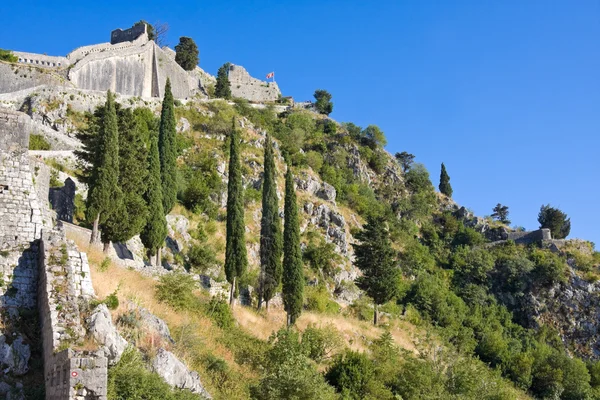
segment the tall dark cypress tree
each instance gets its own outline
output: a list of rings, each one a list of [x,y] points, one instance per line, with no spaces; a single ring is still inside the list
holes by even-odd
[[[392,299],[397,292],[398,280],[400,277],[400,272],[396,264],[396,254],[392,247],[384,217],[376,217],[370,216],[362,231],[354,236],[360,242],[353,245],[355,252],[355,265],[362,271],[363,275],[356,279],[356,283],[359,288],[367,293],[374,301],[374,324],[377,325],[378,315],[378,306]]]
[[[271,138],[268,134],[265,141],[264,154],[264,167],[262,195],[262,208],[260,250],[261,269],[258,308],[264,299],[268,311],[269,301],[273,296],[281,281],[282,271],[282,265],[281,261],[282,251],[282,239],[281,224],[279,214],[279,200],[277,194],[276,169]]]
[[[108,90],[104,113],[101,119],[96,142],[98,155],[95,159],[97,163],[93,168],[89,183],[89,193],[87,201],[87,218],[93,222],[93,228],[90,243],[97,242],[99,225],[107,220],[113,212],[119,208],[122,195],[118,184],[119,172],[119,143],[117,118],[113,94]]]
[[[227,99],[231,99],[231,92],[230,83],[228,77],[228,72],[231,65],[229,61],[219,68],[217,75],[215,87],[215,97],[220,98]]]
[[[169,213],[173,207],[176,201],[177,189],[177,170],[176,161],[177,157],[176,150],[176,125],[174,111],[174,101],[172,93],[170,80],[167,78],[164,97],[162,107],[159,131],[159,143],[158,141],[160,159],[161,171],[163,206],[165,215]]]
[[[162,189],[159,152],[158,149],[158,138],[155,132],[150,132],[150,150],[148,158],[148,162],[149,166],[146,191],[144,196],[148,209],[148,216],[146,224],[140,235],[143,244],[148,250],[151,264],[153,264],[152,260],[152,256],[156,255],[156,261],[155,265],[160,265],[160,249],[163,244],[167,234],[167,224],[163,208]]]
[[[288,326],[294,324],[301,312],[303,304],[304,277],[303,272],[302,254],[300,247],[300,234],[298,216],[297,204],[291,168],[288,166],[285,178],[284,233],[283,236],[283,261],[282,290],[284,306],[287,314],[287,322]]]
[[[140,233],[146,223],[147,213],[147,208],[144,196],[146,189],[146,182],[148,174],[148,149],[144,140],[147,135],[147,125],[135,117],[131,109],[120,108],[117,103],[117,113],[119,133],[119,186],[122,192],[122,202],[102,226],[102,239],[103,243],[114,242],[124,242]]]
[[[442,163],[441,166],[440,182],[439,187],[440,192],[449,197],[451,197],[453,192],[452,188],[450,184],[450,178],[446,170],[444,163]]]
[[[239,149],[240,139],[239,134],[235,126],[235,119],[232,120],[232,129],[229,136],[230,142],[230,152],[228,184],[226,236],[225,271],[227,280],[231,285],[230,300],[230,304],[233,305],[234,297],[237,292],[238,279],[246,272],[247,264],[247,257],[245,241],[245,229],[242,180]]]

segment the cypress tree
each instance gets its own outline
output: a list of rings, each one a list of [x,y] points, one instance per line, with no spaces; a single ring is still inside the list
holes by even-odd
[[[150,256],[150,261],[152,265],[152,256],[156,254],[156,265],[160,265],[160,250],[167,234],[167,224],[163,208],[162,193],[162,189],[159,152],[158,149],[158,138],[155,132],[151,132],[150,141],[150,150],[148,158],[149,169],[148,174],[146,191],[144,196],[148,209],[148,216],[146,224],[140,235],[142,242],[147,249]]]
[[[282,269],[281,257],[282,255],[282,239],[281,226],[279,214],[279,200],[277,194],[276,169],[271,139],[268,134],[265,141],[264,154],[264,167],[262,197],[262,208],[260,250],[261,270],[258,307],[260,308],[263,300],[265,301],[267,310],[269,301],[273,296],[281,281]]]
[[[284,306],[287,314],[287,320],[288,326],[293,325],[300,314],[302,309],[303,303],[304,277],[303,272],[302,255],[300,247],[300,236],[297,205],[292,173],[289,165],[285,177],[284,233],[283,236],[283,261],[282,290]]]
[[[118,183],[123,195],[122,200],[115,211],[102,226],[102,239],[103,243],[114,242],[125,242],[134,236],[140,233],[146,223],[147,213],[147,208],[144,196],[146,189],[146,182],[148,174],[148,150],[144,139],[147,135],[147,125],[138,119],[130,109],[124,109],[117,107],[117,112],[119,135],[119,178]]]
[[[450,184],[450,178],[446,170],[444,163],[442,163],[441,166],[441,170],[439,188],[440,192],[449,197],[451,197],[453,192],[452,188]]]
[[[395,260],[395,253],[392,247],[385,221],[383,217],[376,217],[370,216],[362,231],[354,236],[360,243],[353,245],[355,252],[355,265],[362,271],[363,275],[357,278],[355,282],[359,288],[367,293],[374,301],[374,324],[377,325],[378,315],[377,307],[392,299],[396,294],[400,270],[397,268]]]
[[[215,97],[220,98],[227,99],[231,99],[231,92],[230,83],[228,77],[228,72],[231,65],[229,61],[219,68],[217,75],[215,89]]]
[[[89,194],[87,201],[87,218],[93,222],[93,228],[90,240],[91,244],[97,241],[99,224],[107,220],[114,211],[118,209],[121,198],[121,191],[118,184],[119,170],[119,143],[117,118],[113,94],[108,90],[105,111],[100,122],[96,143],[98,156],[94,158],[97,163],[93,168],[90,178]]]
[[[170,212],[176,202],[177,188],[177,170],[176,161],[177,157],[176,150],[176,125],[174,111],[174,101],[172,93],[170,80],[167,78],[159,128],[159,137],[158,141],[161,171],[163,210],[166,216]]]
[[[227,214],[226,233],[226,239],[225,270],[227,280],[231,285],[230,300],[230,304],[233,305],[234,297],[237,292],[238,279],[245,273],[247,265],[247,257],[245,241],[245,230],[242,181],[239,148],[240,137],[235,127],[235,119],[232,120],[232,129],[229,136],[230,142],[230,154],[228,180]]]

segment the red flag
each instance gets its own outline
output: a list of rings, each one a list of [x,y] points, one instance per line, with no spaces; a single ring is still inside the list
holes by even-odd
[[[266,75],[266,79],[274,78],[274,72],[271,72]]]

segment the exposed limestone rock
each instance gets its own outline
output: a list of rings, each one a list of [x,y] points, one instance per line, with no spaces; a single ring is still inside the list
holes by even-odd
[[[345,256],[348,255],[348,246],[346,230],[346,223],[344,217],[339,213],[333,210],[327,204],[321,204],[315,207],[315,204],[308,202],[304,206],[304,211],[308,214],[309,218],[308,222],[312,225],[320,227],[325,229],[326,239],[336,245],[336,251]]]
[[[23,375],[29,371],[28,363],[31,355],[30,346],[23,341],[23,337],[20,335],[9,344],[5,335],[0,335],[0,366],[5,374],[11,373],[16,376]]]
[[[348,165],[353,171],[354,176],[363,183],[370,184],[372,180],[367,166],[362,160],[358,147],[355,145],[349,145],[346,150],[347,150],[349,155],[348,160]]]
[[[198,373],[194,371],[189,371],[187,367],[172,353],[162,348],[161,347],[152,363],[153,370],[165,380],[169,385],[182,389],[187,389],[194,393],[198,393],[205,398],[212,399],[210,395],[202,385]]]
[[[331,185],[325,182],[324,181],[320,189],[320,190],[317,191],[316,196],[326,201],[335,202],[336,196],[336,192],[335,188]]]
[[[100,304],[94,310],[88,321],[88,333],[100,344],[103,351],[108,360],[110,365],[114,365],[119,361],[122,354],[127,346],[127,341],[121,337],[112,321],[110,312],[105,304]]]
[[[183,250],[188,244],[192,239],[188,232],[189,224],[189,220],[182,215],[175,215],[171,214],[166,216],[168,231],[169,238],[176,242],[177,248],[172,250],[179,252]]]
[[[127,306],[129,310],[136,313],[139,317],[140,322],[145,328],[153,331],[157,333],[164,339],[171,343],[174,343],[174,341],[170,334],[170,331],[165,321],[159,318],[146,309],[137,305],[129,300]]]

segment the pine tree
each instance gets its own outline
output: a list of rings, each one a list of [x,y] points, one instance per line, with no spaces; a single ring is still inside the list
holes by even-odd
[[[570,219],[567,215],[559,209],[552,207],[549,205],[542,205],[538,217],[538,221],[540,224],[540,228],[545,228],[550,229],[552,238],[557,239],[565,239],[570,233],[571,226]]]
[[[193,70],[198,64],[199,60],[199,52],[196,44],[192,38],[188,37],[180,37],[179,44],[175,46],[176,55],[175,60],[184,70],[189,71]]]
[[[96,163],[92,168],[89,184],[89,192],[87,202],[87,214],[88,220],[93,221],[93,228],[90,241],[92,243],[97,242],[99,225],[108,219],[113,212],[118,209],[122,197],[120,188],[118,184],[119,170],[119,143],[117,118],[113,94],[109,91],[107,95],[107,100],[105,106],[105,112],[99,125],[98,136],[95,141],[97,156],[93,158]]]
[[[284,306],[287,314],[288,326],[293,325],[300,314],[302,309],[303,303],[304,277],[303,272],[302,255],[300,247],[300,236],[297,205],[292,173],[289,165],[285,178],[284,232],[283,239],[283,261],[282,290]]]
[[[226,235],[225,271],[227,280],[231,285],[230,300],[230,304],[233,305],[234,297],[237,292],[238,279],[245,274],[247,263],[247,257],[245,241],[245,228],[244,215],[243,192],[239,148],[240,137],[238,132],[235,127],[235,119],[233,119],[232,129],[230,133],[230,153],[228,183],[227,214]]]
[[[217,75],[215,89],[215,97],[225,99],[231,99],[231,91],[230,84],[228,76],[228,72],[230,68],[231,64],[228,62],[219,68]]]
[[[177,169],[176,162],[177,158],[176,149],[176,125],[174,111],[174,101],[172,93],[170,80],[167,78],[159,128],[159,143],[158,141],[160,159],[163,203],[163,208],[165,215],[169,214],[176,202],[177,188]]]
[[[509,213],[509,209],[508,206],[505,206],[499,203],[493,208],[493,213],[490,215],[494,218],[507,225],[511,223],[511,222],[508,218]]]
[[[122,200],[115,211],[105,222],[102,227],[102,239],[103,243],[114,242],[125,242],[140,233],[146,223],[147,213],[147,208],[144,196],[146,189],[146,179],[148,175],[148,150],[144,139],[147,135],[145,124],[137,118],[131,110],[117,107],[117,112],[119,135],[119,178],[118,182],[123,195]]]
[[[160,161],[158,147],[158,138],[155,132],[151,132],[150,139],[150,149],[148,157],[148,163],[149,167],[147,181],[146,191],[144,197],[148,210],[148,215],[146,225],[142,231],[140,236],[143,244],[148,250],[152,265],[152,256],[156,254],[156,265],[160,265],[160,251],[167,234],[167,224],[163,208],[162,191],[162,186],[160,174]]]
[[[277,194],[276,169],[271,139],[268,134],[265,141],[264,154],[264,167],[262,195],[262,212],[261,227],[260,248],[261,270],[258,307],[260,308],[263,300],[265,301],[267,310],[269,301],[273,296],[281,281],[282,271],[282,265],[281,261],[282,251],[282,236],[280,219],[279,214],[279,200]]]
[[[354,237],[360,242],[353,245],[355,252],[355,265],[362,271],[363,275],[359,277],[355,281],[358,287],[367,293],[374,300],[374,325],[377,325],[378,315],[378,306],[385,303],[393,298],[396,294],[400,271],[396,265],[395,257],[395,253],[391,245],[389,234],[384,218],[379,216],[374,217],[370,216],[364,228]]]
[[[445,195],[449,197],[452,197],[453,190],[450,184],[450,178],[446,170],[444,163],[442,163],[441,166],[440,182],[439,187],[440,192]]]

